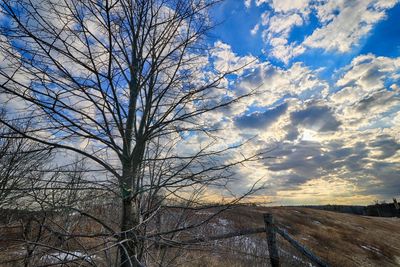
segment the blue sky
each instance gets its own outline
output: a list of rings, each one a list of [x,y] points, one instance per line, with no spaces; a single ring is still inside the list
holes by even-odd
[[[231,132],[237,132],[237,136],[257,136],[257,143],[251,149],[273,149],[269,154],[275,158],[259,161],[249,168],[257,171],[258,175],[243,168],[239,171],[248,183],[262,177],[269,187],[258,195],[282,204],[317,203],[334,203],[366,204],[378,199],[389,199],[400,195],[400,89],[400,25],[398,21],[400,14],[400,3],[396,0],[301,0],[297,1],[283,0],[227,0],[213,10],[212,15],[215,21],[220,22],[213,31],[211,41],[217,49],[216,58],[218,66],[233,67],[243,63],[255,61],[230,82],[232,91],[246,92],[255,87],[259,88],[257,96],[225,115],[231,117]]]
[[[249,1],[253,4],[247,9],[243,1],[233,0],[227,0],[215,8],[212,13],[217,23],[212,35],[215,39],[231,45],[234,52],[241,56],[245,56],[249,54],[266,58],[279,66],[287,67],[294,62],[303,62],[311,68],[328,67],[327,72],[340,68],[350,63],[353,58],[358,55],[372,53],[379,56],[396,57],[400,55],[400,28],[398,25],[398,19],[400,15],[400,5],[395,3],[393,7],[387,9],[385,13],[385,17],[377,21],[369,32],[361,38],[355,47],[345,53],[329,52],[322,49],[310,49],[303,54],[292,59],[286,64],[273,57],[268,56],[268,50],[269,46],[264,44],[261,34],[251,35],[251,29],[258,24],[263,13],[274,14],[274,10],[271,6],[272,1],[264,1],[267,2],[257,6],[254,1]],[[289,42],[298,43],[302,42],[305,38],[313,33],[321,24],[316,16],[315,12],[311,11],[304,22],[302,26],[295,26],[290,29]]]
[[[196,67],[193,73],[194,83],[207,81],[219,72],[238,70],[221,81],[218,87],[209,91],[211,102],[223,101],[247,94],[251,95],[230,106],[218,109],[198,117],[199,124],[222,130],[213,132],[215,139],[203,133],[184,133],[181,142],[173,147],[178,153],[193,153],[210,143],[218,149],[243,143],[242,151],[223,156],[226,161],[242,161],[243,157],[263,153],[267,156],[235,167],[237,178],[231,185],[230,192],[245,193],[257,180],[265,184],[265,188],[252,196],[255,200],[268,201],[277,204],[322,204],[329,203],[364,204],[400,196],[400,26],[398,22],[400,15],[400,0],[225,0],[211,9],[211,20],[217,24],[207,38],[208,50],[206,55],[192,55]],[[70,100],[69,92],[63,95],[71,105],[79,107],[92,117],[97,118],[93,103],[87,103],[85,97],[77,94]],[[19,42],[0,43],[0,67],[18,66],[9,55],[11,44],[15,49]],[[70,72],[86,80],[89,75],[81,66],[60,56],[58,62]],[[9,109],[23,112],[31,110],[23,102],[8,98],[7,94],[0,94],[0,102],[8,105]],[[72,145],[88,151],[95,147],[100,157],[104,156],[96,143],[83,138],[78,145],[76,139],[71,138]],[[210,197],[226,197],[225,191],[210,189]],[[20,69],[16,72],[20,81],[33,82]],[[74,51],[85,51],[84,42],[73,42]],[[104,46],[97,44],[90,48],[105,56]],[[101,37],[102,32],[95,27],[88,28],[92,35]],[[107,66],[109,60],[98,56],[98,64]],[[57,19],[50,18],[55,28],[63,26]],[[125,84],[117,84],[119,90],[125,92]],[[61,137],[57,132],[52,138]],[[44,31],[35,30],[39,35]],[[8,22],[2,17],[2,23]],[[196,99],[192,108],[196,108]]]

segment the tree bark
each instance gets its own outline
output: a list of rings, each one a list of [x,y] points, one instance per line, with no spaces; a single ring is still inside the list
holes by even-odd
[[[143,266],[140,264],[141,258],[140,253],[143,241],[138,239],[139,231],[138,227],[140,223],[140,212],[139,203],[136,198],[138,188],[137,187],[137,182],[139,178],[139,173],[144,151],[145,144],[141,142],[137,142],[132,153],[132,157],[128,156],[123,163],[123,171],[122,180],[120,184],[122,197],[121,235],[120,255],[121,266],[126,267],[135,266],[133,267]]]
[[[121,266],[124,267],[136,267],[141,266],[138,261],[137,255],[140,248],[140,241],[136,237],[138,233],[137,227],[139,223],[139,216],[135,201],[132,200],[132,198],[124,198],[122,201],[122,207],[121,230],[122,233],[121,238],[120,252]]]

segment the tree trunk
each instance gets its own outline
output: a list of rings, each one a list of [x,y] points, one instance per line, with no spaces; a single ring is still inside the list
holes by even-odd
[[[121,228],[121,234],[120,239],[121,243],[119,248],[120,256],[120,266],[125,267],[136,267],[141,266],[138,256],[138,252],[140,249],[140,240],[136,237],[139,233],[137,227],[140,221],[139,217],[140,217],[138,205],[134,195],[135,189],[134,185],[137,178],[135,169],[130,162],[126,162],[123,166],[123,180],[121,181],[122,205]]]
[[[140,249],[140,240],[137,239],[138,231],[135,227],[137,227],[139,223],[139,216],[135,201],[130,198],[126,198],[122,200],[122,207],[121,230],[122,234],[121,237],[121,241],[123,242],[120,246],[120,251],[121,267],[138,267],[142,265],[139,262],[140,259],[137,258],[138,252]]]
[[[140,223],[140,209],[138,199],[141,197],[136,194],[139,190],[137,182],[139,179],[140,168],[145,148],[145,143],[137,140],[131,156],[126,157],[125,162],[122,162],[123,168],[122,180],[120,184],[122,196],[122,205],[121,228],[122,234],[120,238],[123,242],[120,246],[120,252],[121,266],[126,267],[137,267],[142,266],[141,262],[141,251],[143,244],[143,240],[138,239],[137,237],[140,233],[138,227]]]

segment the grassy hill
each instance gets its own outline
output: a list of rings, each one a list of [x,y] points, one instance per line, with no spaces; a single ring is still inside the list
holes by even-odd
[[[224,214],[224,219],[231,222],[234,229],[235,228],[258,227],[263,226],[263,213],[272,213],[279,227],[288,231],[295,239],[308,247],[317,255],[333,266],[400,266],[400,218],[388,218],[372,217],[346,214],[300,207],[273,207],[269,208],[259,207],[238,207]],[[284,265],[292,265],[294,260],[299,259],[296,266],[303,265],[308,265],[307,261],[299,255],[279,236],[278,240],[283,258]],[[253,236],[252,239],[260,238],[260,236]]]
[[[242,229],[264,227],[263,213],[272,213],[278,226],[286,231],[298,241],[306,246],[332,266],[342,267],[349,266],[400,266],[400,218],[389,218],[371,217],[332,212],[301,207],[271,207],[237,206],[215,217],[205,226],[199,229],[193,230],[193,236],[200,237],[218,235],[233,232]],[[176,248],[168,248],[167,258],[179,258],[168,266],[186,266],[190,267],[211,266],[267,266],[269,262],[266,237],[265,233],[237,237],[205,243],[199,246],[188,247],[184,249]],[[17,242],[8,242],[7,238],[16,238],[21,235],[18,228],[6,228],[0,225],[0,266],[22,266],[22,261],[13,261],[6,264],[1,264],[2,260],[12,260],[19,257],[23,258],[23,246]],[[312,266],[309,261],[278,235],[279,252],[283,266]],[[61,248],[77,255],[84,255],[78,244],[69,243]],[[201,210],[190,215],[191,220],[198,220],[213,213],[213,210]],[[96,266],[109,266],[100,254],[95,256]],[[80,266],[77,262],[61,266]],[[90,229],[90,225],[82,223],[81,227]],[[49,256],[44,257],[39,255],[42,259],[49,260]],[[81,243],[89,242],[82,238]],[[91,240],[93,246],[97,240]],[[48,242],[53,242],[51,236]]]

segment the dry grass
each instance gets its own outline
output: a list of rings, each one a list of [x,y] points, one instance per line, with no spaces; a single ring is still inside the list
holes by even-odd
[[[262,213],[272,213],[280,227],[287,230],[295,239],[307,246],[317,255],[333,266],[400,266],[400,218],[382,218],[353,215],[306,208],[288,207],[260,207],[238,206],[216,217],[206,226],[197,230],[193,234],[206,236],[232,232],[238,229],[260,227],[264,226]],[[238,266],[265,266],[269,264],[265,234],[257,234],[218,241],[189,249],[169,249],[167,258],[179,257],[169,266],[187,266],[191,267],[212,266]],[[309,266],[309,262],[283,239],[279,237],[278,241],[283,266]],[[68,251],[83,251],[83,247],[94,249],[105,240],[98,238],[79,238],[72,241],[63,242],[61,249]],[[25,250],[21,242],[0,242],[0,258],[3,262],[9,259],[23,258],[20,252]],[[4,239],[18,239],[22,237],[21,227],[16,223],[7,225],[12,227],[0,227],[0,236]],[[98,227],[85,221],[69,218],[74,224],[73,232],[99,232]],[[48,233],[41,240],[50,244],[55,244],[58,240]],[[100,266],[108,266],[102,255],[98,254],[96,259]],[[1,266],[23,266],[21,261],[0,265]],[[207,215],[191,214],[191,221]],[[67,266],[79,266],[73,264]]]
[[[327,261],[330,265],[335,266],[400,266],[400,218],[380,218],[338,213],[328,211],[316,210],[307,208],[281,207],[263,208],[259,207],[251,209],[240,207],[235,210],[236,217],[240,217],[239,214],[243,214],[243,218],[254,219],[251,223],[260,226],[262,225],[262,213],[268,212],[274,214],[278,225],[282,228],[287,230],[294,238],[310,248],[316,254]]]

